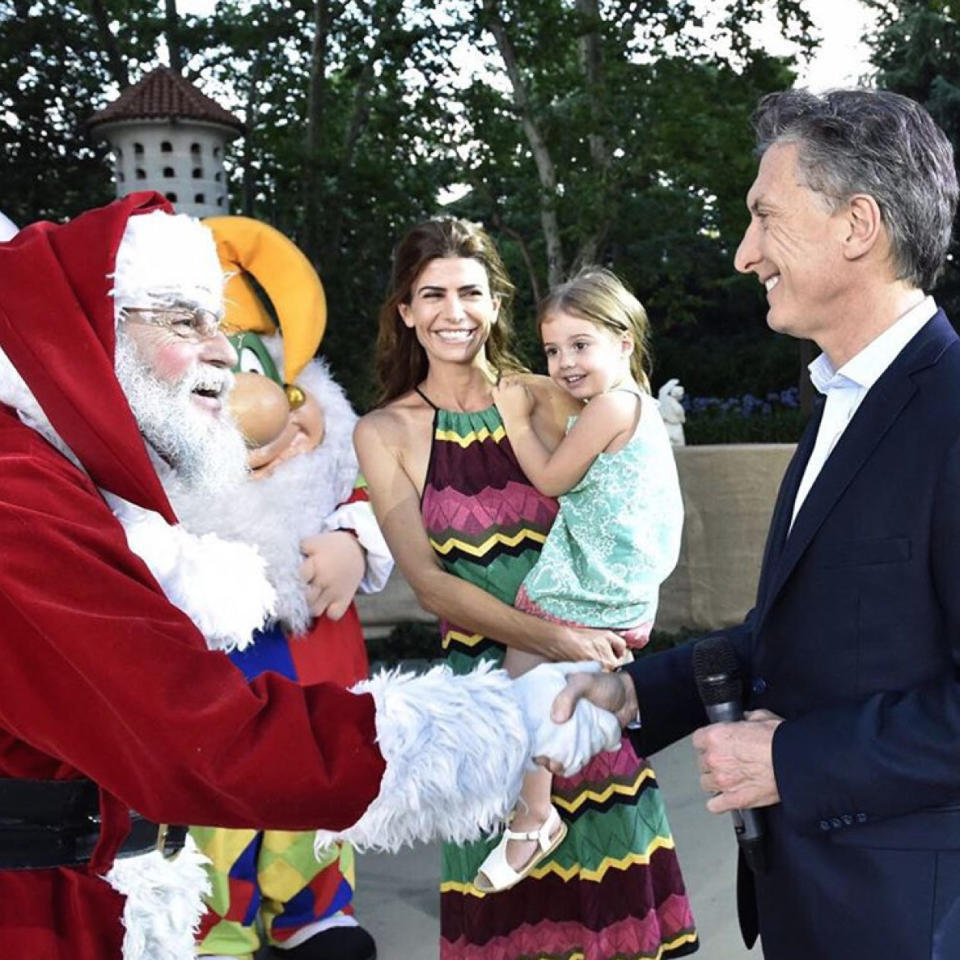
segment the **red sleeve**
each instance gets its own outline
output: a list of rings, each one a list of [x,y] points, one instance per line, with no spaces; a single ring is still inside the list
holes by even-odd
[[[28,751],[16,748],[19,740],[51,758],[51,771],[68,776],[67,766],[88,777],[144,815],[156,821],[288,829],[341,828],[353,823],[377,794],[384,764],[376,745],[373,700],[326,684],[302,687],[270,673],[249,684],[224,655],[207,651],[199,632],[183,614],[168,603],[142,561],[128,550],[123,530],[89,480],[34,433],[19,425],[0,427],[0,543],[4,544],[0,573],[0,735],[0,766],[8,776],[37,776],[36,761],[15,769]]]

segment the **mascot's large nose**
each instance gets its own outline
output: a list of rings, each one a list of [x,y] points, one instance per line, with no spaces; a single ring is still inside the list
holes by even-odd
[[[236,382],[228,397],[229,409],[246,442],[248,448],[255,449],[275,440],[287,425],[290,412],[289,402],[283,388],[268,377],[258,373],[240,372],[235,374]]]

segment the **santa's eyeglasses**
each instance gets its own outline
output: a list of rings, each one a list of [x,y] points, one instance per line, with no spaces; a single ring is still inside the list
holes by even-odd
[[[214,312],[200,308],[174,307],[152,307],[148,308],[124,307],[119,311],[122,318],[166,328],[177,337],[192,342],[198,342],[212,338],[221,331],[221,317]]]

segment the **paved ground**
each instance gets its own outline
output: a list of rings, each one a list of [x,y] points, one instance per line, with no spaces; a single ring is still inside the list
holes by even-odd
[[[735,843],[729,818],[707,814],[699,787],[693,751],[687,740],[661,753],[653,762],[666,802],[701,939],[699,957],[703,960],[760,960],[759,949],[747,953],[739,937],[735,909]],[[425,846],[393,856],[369,854],[359,858],[357,904],[358,916],[378,941],[380,960],[437,960],[439,935],[438,848]]]

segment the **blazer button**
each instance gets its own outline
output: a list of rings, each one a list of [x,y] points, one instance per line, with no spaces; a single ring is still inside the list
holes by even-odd
[[[831,829],[831,825],[829,821],[825,820],[821,820],[819,823],[819,828],[823,831],[828,831]]]
[[[842,820],[845,826],[853,825],[854,819],[851,815],[847,814],[841,817]]]
[[[762,676],[754,677],[751,688],[754,695],[762,695],[767,689],[767,681]]]
[[[843,824],[839,818],[832,818],[830,822],[833,828],[841,828]]]
[[[868,819],[866,813],[858,812],[855,818],[857,823],[865,823]]]

